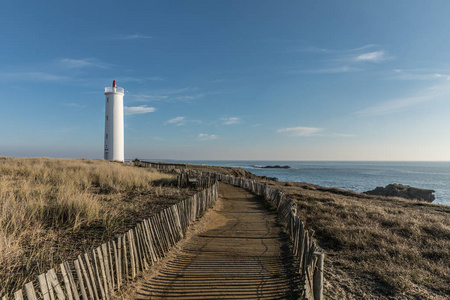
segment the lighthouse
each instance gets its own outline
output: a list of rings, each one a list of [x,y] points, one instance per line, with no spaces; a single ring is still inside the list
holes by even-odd
[[[104,153],[104,160],[117,161],[124,162],[124,111],[123,104],[124,88],[117,87],[115,79],[111,87],[105,87],[105,120]]]

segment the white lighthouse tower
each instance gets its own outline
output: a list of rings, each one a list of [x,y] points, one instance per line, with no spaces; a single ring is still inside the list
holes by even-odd
[[[124,89],[116,86],[116,82],[114,79],[112,87],[105,87],[106,104],[105,115],[104,160],[117,161],[124,162],[124,112],[123,103]]]

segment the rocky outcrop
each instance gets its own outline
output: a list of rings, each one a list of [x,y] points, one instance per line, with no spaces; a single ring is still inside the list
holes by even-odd
[[[390,184],[385,187],[378,187],[370,191],[368,191],[363,193],[371,195],[391,196],[400,197],[410,199],[414,199],[428,202],[432,203],[435,199],[434,192],[436,191],[425,189],[417,188],[406,185],[396,184]]]
[[[287,165],[282,166],[280,165],[268,165],[266,166],[256,166],[254,167],[261,168],[271,168],[286,169],[290,169],[291,167]]]

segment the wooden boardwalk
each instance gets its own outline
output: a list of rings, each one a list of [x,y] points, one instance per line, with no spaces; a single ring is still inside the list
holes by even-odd
[[[298,278],[292,268],[292,258],[287,247],[287,238],[282,232],[281,227],[276,225],[276,213],[268,211],[264,206],[260,197],[244,189],[221,183],[219,192],[222,199],[220,209],[216,210],[216,216],[210,221],[207,229],[200,234],[194,236],[178,250],[177,254],[165,264],[157,274],[140,285],[134,295],[134,299],[298,299]]]

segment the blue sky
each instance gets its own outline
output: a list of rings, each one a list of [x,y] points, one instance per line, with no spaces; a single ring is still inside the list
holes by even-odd
[[[450,160],[450,1],[232,1],[3,1],[0,16],[0,155],[102,158],[104,127],[104,86],[110,86],[113,79],[128,92],[125,96],[125,158],[193,159],[316,160]]]

